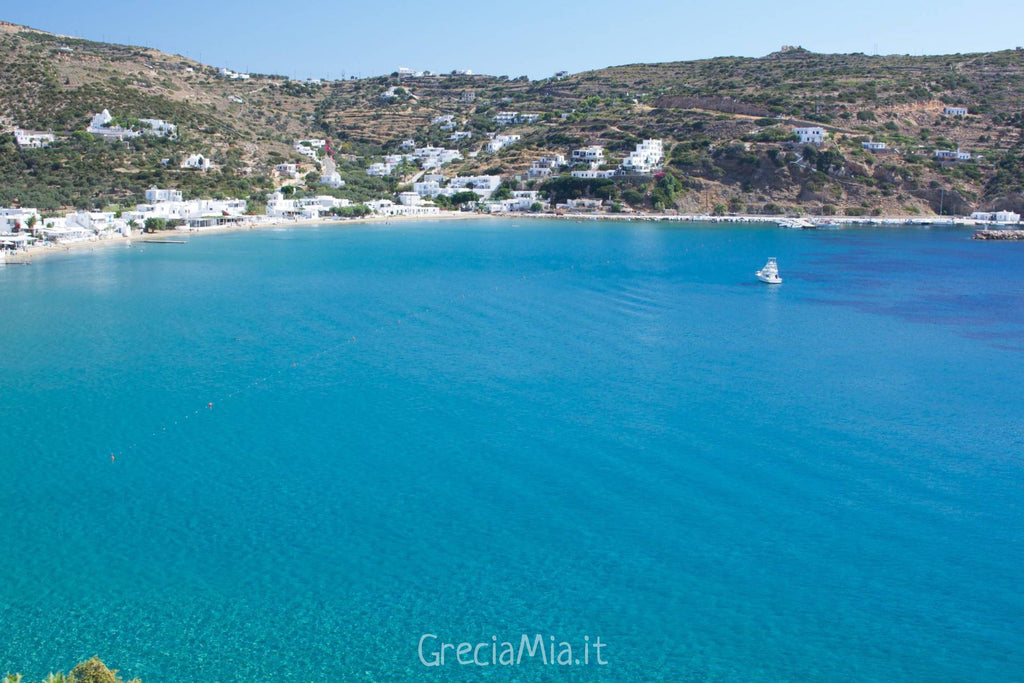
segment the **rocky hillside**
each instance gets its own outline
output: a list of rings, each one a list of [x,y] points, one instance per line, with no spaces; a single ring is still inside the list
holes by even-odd
[[[295,181],[278,177],[273,168],[284,161],[306,161],[301,173],[320,171],[291,147],[297,138],[329,137],[347,186],[335,193],[361,200],[396,190],[409,177],[381,179],[366,176],[364,167],[407,140],[462,149],[466,160],[449,171],[523,174],[533,159],[588,144],[603,144],[613,165],[644,138],[663,138],[668,156],[664,176],[588,183],[557,181],[546,189],[567,196],[592,195],[640,208],[703,211],[831,213],[964,213],[976,208],[1024,210],[1024,52],[1018,49],[995,53],[927,57],[814,54],[794,48],[761,58],[721,58],[690,62],[629,65],[546,80],[464,75],[391,76],[330,82],[293,81],[282,76],[251,74],[249,79],[227,79],[214,67],[146,48],[97,43],[0,24],[0,126],[54,132],[64,139],[45,149],[18,149],[11,135],[0,137],[0,205],[19,204],[49,209],[135,203],[149,185],[176,187],[193,196],[225,194],[258,198],[270,188]],[[84,132],[92,115],[106,108],[117,118],[162,118],[179,126],[176,139],[141,137],[122,144],[96,141]],[[502,128],[523,138],[493,155],[483,149],[499,110],[540,114],[537,122]],[[811,147],[791,141],[791,127],[821,125],[831,134],[823,146]],[[178,161],[198,152],[214,161],[214,171],[180,170]],[[458,129],[473,136],[455,143],[432,119],[451,114]],[[972,155],[969,161],[936,161],[934,151],[959,149]],[[885,142],[887,150],[875,152],[862,148],[865,141]],[[945,115],[946,106],[967,107],[967,116]]]

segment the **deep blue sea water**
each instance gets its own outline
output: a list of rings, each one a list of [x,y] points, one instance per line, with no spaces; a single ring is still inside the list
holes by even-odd
[[[972,242],[963,231],[936,229],[793,231],[771,227],[495,220],[268,231],[193,238],[187,245],[147,245],[64,255],[0,269],[0,668],[36,679],[95,654],[126,675],[156,681],[755,681],[1024,681],[1024,244]],[[578,644],[600,637],[607,666],[547,666],[527,658],[518,666],[422,666],[416,646],[425,632],[454,643],[514,640],[537,633]],[[769,288],[752,277],[768,256],[777,256],[785,284]]]

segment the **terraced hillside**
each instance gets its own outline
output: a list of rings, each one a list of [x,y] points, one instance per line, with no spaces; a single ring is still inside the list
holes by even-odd
[[[281,76],[253,74],[247,79],[226,79],[213,67],[145,48],[97,43],[0,24],[0,117],[4,128],[51,130],[65,139],[46,149],[18,149],[9,135],[0,139],[0,203],[48,208],[134,203],[150,185],[178,187],[190,195],[230,194],[258,199],[270,188],[297,181],[277,176],[273,166],[286,161],[303,162],[301,174],[321,170],[291,148],[296,139],[328,136],[338,154],[339,170],[348,185],[335,193],[361,200],[393,191],[413,177],[369,178],[363,169],[379,155],[398,151],[402,140],[459,148],[467,158],[446,173],[489,172],[521,177],[535,158],[589,144],[603,145],[613,166],[644,138],[661,138],[666,146],[665,176],[597,182],[522,181],[564,196],[595,196],[638,208],[669,210],[826,213],[963,213],[978,208],[1024,209],[1024,53],[1020,49],[983,54],[924,57],[814,54],[795,48],[756,59],[728,57],[689,62],[628,65],[540,81],[501,76],[433,75],[414,78],[397,75],[329,82],[298,82]],[[93,141],[84,131],[92,115],[105,108],[117,117],[162,118],[179,125],[177,139],[137,138],[126,145]],[[493,117],[502,110],[539,114],[537,122],[501,128],[523,138],[493,155],[485,150],[487,135],[498,130]],[[793,126],[825,126],[830,138],[820,148],[792,142]],[[177,161],[194,152],[211,158],[215,171],[180,170]],[[969,152],[971,160],[936,160],[936,149]],[[453,131],[430,123],[440,115],[453,115]],[[945,115],[946,106],[966,106],[968,116]],[[864,150],[865,141],[885,142],[886,151]],[[454,130],[471,132],[469,139],[450,141]]]

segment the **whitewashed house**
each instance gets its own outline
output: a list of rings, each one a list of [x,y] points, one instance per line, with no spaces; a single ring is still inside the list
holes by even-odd
[[[957,150],[935,150],[934,155],[935,159],[944,159],[961,161],[970,160],[971,158],[971,154]]]
[[[190,154],[186,159],[181,162],[180,167],[184,169],[194,169],[204,171],[210,170],[212,164],[203,154]]]
[[[24,149],[42,148],[47,147],[57,139],[54,133],[29,131],[16,128],[13,131],[15,141],[19,148]]]
[[[515,143],[521,139],[521,135],[493,135],[491,139],[486,146],[486,150],[491,153],[496,153],[505,147]]]
[[[385,177],[391,175],[395,167],[395,164],[383,163],[378,162],[369,165],[366,170],[367,175],[378,177]]]
[[[604,170],[594,169],[578,169],[570,172],[571,177],[583,179],[603,179],[615,177],[617,171],[613,169]],[[638,173],[641,171],[633,171]]]
[[[113,140],[121,141],[140,136],[139,132],[124,128],[120,126],[111,125],[113,118],[106,108],[101,113],[94,115],[86,131],[96,137],[100,137],[108,141]]]
[[[582,199],[568,199],[565,203],[556,205],[556,208],[567,210],[593,210],[600,209],[602,205],[602,200],[596,199],[580,198]]]
[[[441,193],[450,195],[460,192],[469,190],[474,192],[482,199],[487,199],[497,190],[501,183],[501,176],[495,175],[482,175],[478,176],[458,176],[450,180],[447,188],[444,188]]]
[[[294,179],[298,179],[298,165],[291,163],[282,163],[275,166],[275,171],[281,176],[287,178]]]
[[[995,212],[973,212],[970,216],[972,220],[1009,224],[1019,223],[1021,218],[1020,214],[1009,211],[999,211]]]
[[[664,151],[662,139],[649,139],[637,144],[635,150],[622,162],[621,167],[624,173],[648,174],[661,169],[664,162]]]
[[[511,112],[507,111],[505,112],[500,112],[493,117],[493,121],[500,126],[507,125],[511,125],[515,123],[518,116],[518,112]]]
[[[818,145],[822,144],[827,134],[823,127],[818,126],[813,127],[802,127],[793,129],[793,133],[797,135],[800,143]]]
[[[867,150],[874,151],[882,151],[886,150],[886,143],[882,142],[867,141],[862,143],[862,147]]]
[[[20,207],[15,208],[9,207],[7,208],[0,208],[0,233],[10,233],[23,230],[28,230],[28,224],[34,216],[33,226],[41,224],[41,216],[38,210],[34,208]]]
[[[234,72],[226,68],[219,68],[219,75],[224,78],[232,80],[246,80],[250,79],[250,74],[246,73],[242,73]]]
[[[584,163],[594,165],[600,165],[604,163],[604,147],[593,145],[584,148],[573,150],[571,154],[571,159],[573,163]]]
[[[413,190],[419,197],[437,197],[441,192],[441,185],[439,181],[435,180],[426,180],[413,183]]]
[[[527,172],[527,176],[531,178],[537,178],[548,177],[559,170],[561,167],[566,165],[566,160],[564,156],[559,154],[545,156],[533,161]]]
[[[968,108],[964,107],[944,107],[944,115],[952,116],[963,117],[968,115]]]
[[[147,202],[152,203],[171,201],[181,202],[183,199],[182,191],[170,189],[161,189],[153,187],[145,191],[145,197]]]
[[[467,139],[471,139],[473,134],[472,131],[458,131],[450,134],[449,140],[453,141],[457,141]]]
[[[162,119],[155,119],[143,118],[139,121],[149,127],[146,133],[152,135],[160,137],[175,137],[177,133],[177,126]]]
[[[340,173],[337,172],[334,160],[328,157],[324,159],[322,166],[322,174],[318,183],[329,186],[337,189],[345,185],[345,181],[341,179]]]

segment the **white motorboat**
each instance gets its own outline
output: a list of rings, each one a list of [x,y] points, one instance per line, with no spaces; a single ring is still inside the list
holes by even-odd
[[[812,222],[806,219],[797,217],[791,217],[779,220],[778,225],[783,228],[794,229],[812,229],[816,226]]]
[[[761,281],[768,284],[781,284],[782,280],[779,274],[777,263],[775,257],[769,259],[763,268],[755,273],[757,278]]]

